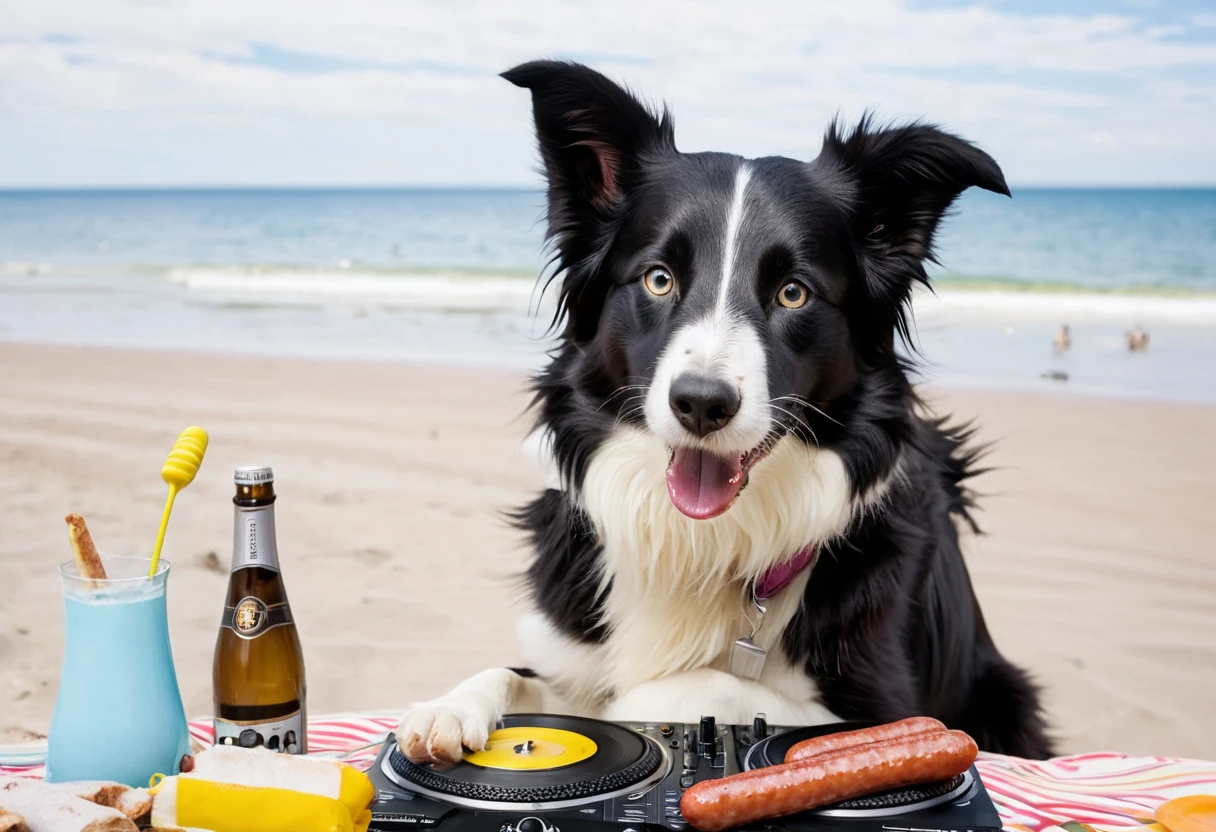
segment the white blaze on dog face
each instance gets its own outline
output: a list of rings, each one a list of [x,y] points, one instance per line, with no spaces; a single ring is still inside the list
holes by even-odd
[[[701,293],[699,300],[704,303],[712,297],[713,304],[697,319],[677,329],[663,351],[647,393],[645,411],[648,426],[673,450],[668,479],[671,499],[683,513],[702,520],[725,511],[746,482],[746,456],[763,443],[772,429],[765,349],[753,324],[735,309],[731,296],[739,287],[739,240],[747,225],[751,168],[743,161],[735,172],[732,192],[724,210],[718,281],[713,294]],[[685,406],[676,385],[702,390],[724,385],[726,390],[721,397],[732,411],[723,426],[703,429],[677,414]]]

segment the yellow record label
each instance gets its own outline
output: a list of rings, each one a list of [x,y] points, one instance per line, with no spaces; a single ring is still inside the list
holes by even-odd
[[[597,744],[589,738],[574,732],[561,729],[522,726],[499,729],[490,734],[486,748],[480,751],[464,753],[464,761],[486,768],[513,770],[544,770],[562,767],[586,760],[597,752]]]

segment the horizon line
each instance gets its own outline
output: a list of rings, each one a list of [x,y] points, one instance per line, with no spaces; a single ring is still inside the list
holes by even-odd
[[[390,191],[455,191],[544,192],[544,184],[476,184],[458,183],[446,184],[424,183],[382,184],[360,183],[292,184],[282,183],[167,184],[151,183],[128,184],[0,184],[0,193],[39,192],[126,191]],[[1010,190],[1216,190],[1216,182],[1183,183],[1173,182],[1146,183],[1094,182],[1025,182],[1009,184]]]

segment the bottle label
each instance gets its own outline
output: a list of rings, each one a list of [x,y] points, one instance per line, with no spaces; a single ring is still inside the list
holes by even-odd
[[[252,721],[238,721],[222,719],[218,717],[214,718],[215,740],[216,745],[232,745],[250,748],[261,747],[282,753],[303,754],[307,752],[307,746],[302,713],[298,710],[292,713],[272,720]]]
[[[255,596],[245,596],[234,606],[225,606],[220,626],[230,628],[239,636],[246,639],[252,639],[272,628],[292,623],[293,619],[288,603],[284,602],[268,605],[261,599]]]
[[[233,555],[232,571],[247,567],[256,566],[275,571],[279,571],[273,504],[268,506],[246,507],[237,506],[235,513]]]

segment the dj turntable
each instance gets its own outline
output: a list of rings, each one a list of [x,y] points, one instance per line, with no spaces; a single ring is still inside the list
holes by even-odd
[[[647,723],[612,723],[564,716],[523,714],[506,716],[485,750],[466,754],[464,762],[447,768],[414,765],[401,754],[390,734],[368,773],[377,789],[370,829],[386,832],[423,828],[441,832],[681,832],[689,828],[679,809],[682,792],[697,782],[783,762],[785,752],[795,743],[813,736],[864,727],[862,722],[805,728],[771,727],[761,714],[748,726],[718,725],[712,717],[703,717],[698,725]],[[950,781],[871,795],[761,824],[765,829],[804,832],[999,832],[1002,823],[974,767]]]

